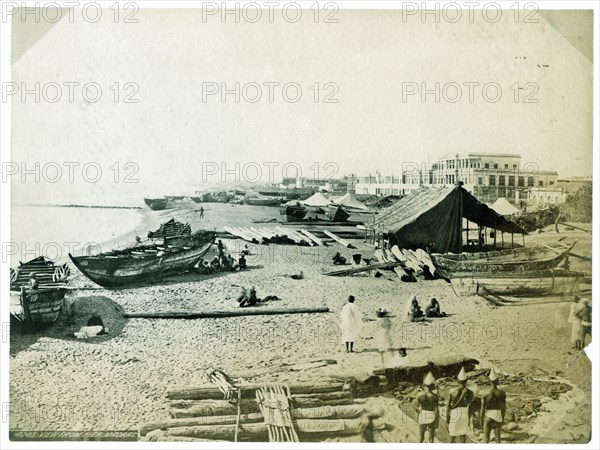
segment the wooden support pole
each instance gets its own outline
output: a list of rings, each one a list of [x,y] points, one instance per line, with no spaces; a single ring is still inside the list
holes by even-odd
[[[224,318],[241,316],[260,315],[304,314],[311,313],[322,313],[329,312],[329,308],[324,307],[316,308],[298,308],[278,309],[256,308],[247,307],[249,308],[240,308],[240,310],[228,311],[199,312],[181,311],[136,312],[128,313],[124,313],[122,317],[129,318],[167,319],[189,319],[212,318]]]
[[[174,387],[167,391],[166,398],[173,400],[201,400],[206,399],[219,400],[223,400],[223,394],[215,385],[205,385],[201,386],[186,386]],[[316,381],[312,382],[300,382],[290,384],[290,388],[294,395],[339,392],[344,391],[344,383],[340,382],[324,381]],[[244,398],[254,399],[256,390],[260,389],[265,384],[253,383],[249,383],[238,386],[243,389],[242,394]]]

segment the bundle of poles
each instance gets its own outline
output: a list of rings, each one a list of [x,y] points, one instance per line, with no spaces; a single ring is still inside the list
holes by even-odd
[[[269,428],[269,420],[265,420],[260,402],[260,390],[265,388],[265,384],[251,383],[237,386],[239,397],[223,400],[223,393],[214,385],[176,387],[168,391],[166,397],[169,402],[171,418],[142,425],[139,431],[141,436],[154,435],[158,440],[215,441],[269,441],[272,437]],[[319,441],[329,437],[344,435],[361,435],[368,429],[385,429],[384,422],[371,413],[362,401],[354,399],[351,390],[343,382],[331,380],[325,381],[288,383],[285,390],[288,394],[291,421],[300,441]]]

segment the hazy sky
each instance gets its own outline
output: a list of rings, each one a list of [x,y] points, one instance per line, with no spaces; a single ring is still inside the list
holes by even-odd
[[[13,201],[22,202],[111,203],[132,195],[181,191],[202,183],[203,169],[240,163],[241,180],[254,178],[253,162],[263,167],[263,181],[267,178],[266,162],[297,163],[305,176],[313,176],[316,162],[322,175],[331,173],[325,164],[333,161],[339,173],[399,172],[404,162],[434,161],[437,156],[450,152],[472,151],[522,153],[524,162],[533,161],[543,169],[557,169],[560,176],[592,175],[592,63],[576,43],[588,34],[593,14],[575,16],[566,39],[555,28],[564,13],[554,12],[549,22],[538,15],[538,23],[516,23],[507,10],[497,23],[488,23],[477,11],[472,24],[466,17],[455,23],[402,16],[400,11],[339,11],[336,23],[316,23],[308,10],[297,23],[287,23],[277,10],[272,24],[265,13],[257,24],[210,16],[205,22],[199,10],[146,10],[136,13],[137,23],[114,23],[112,13],[106,9],[99,23],[87,23],[77,14],[72,24],[66,16],[53,27],[31,20],[23,27],[19,16],[13,43],[13,83],[32,90],[39,81],[41,98],[13,96],[12,162],[47,167],[37,184],[30,175],[24,184],[13,177]],[[220,95],[202,96],[210,88],[233,87],[237,81],[249,100],[256,96],[255,82],[262,88],[262,98],[254,104],[242,97],[237,104],[231,94],[222,103]],[[103,88],[98,102],[85,102],[80,87],[91,81]],[[297,82],[303,94],[295,104],[283,98],[282,85]],[[503,94],[498,102],[485,101],[481,87],[487,83],[497,83]],[[440,82],[440,102],[434,96],[402,95],[409,89],[434,88]],[[89,163],[88,180],[96,178],[95,167],[103,171],[98,183],[85,182],[81,168]],[[125,83],[133,83],[140,88],[133,96],[139,103],[124,103],[124,96],[132,91]],[[74,170],[74,183],[69,182],[66,163],[80,163]],[[61,98],[53,104],[45,99],[56,97],[55,84],[61,86]],[[277,83],[272,104],[266,83]],[[78,83],[71,102],[67,83]],[[322,102],[335,89],[336,104]],[[48,182],[56,177],[56,164],[64,168],[56,183]],[[211,184],[222,180],[220,172],[207,178]],[[469,88],[463,83],[474,83],[472,104],[469,100]],[[319,83],[319,102],[314,102],[315,83]],[[452,104],[458,84],[463,95]],[[492,86],[486,91],[490,100],[497,94]],[[538,103],[523,102],[529,92]],[[123,183],[126,174],[138,183]],[[281,165],[273,171],[277,179],[281,176]],[[120,99],[113,101],[117,82]],[[292,87],[287,92],[290,99],[296,93]]]

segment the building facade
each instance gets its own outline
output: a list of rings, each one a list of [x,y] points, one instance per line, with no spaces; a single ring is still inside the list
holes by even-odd
[[[445,154],[429,167],[423,165],[419,168],[412,167],[407,171],[402,171],[396,175],[385,176],[378,173],[367,177],[358,177],[355,189],[357,194],[386,195],[406,195],[421,186],[441,186],[452,185],[461,181],[466,189],[475,195],[480,201],[490,203],[501,197],[505,197],[512,203],[518,205],[523,201],[527,201],[526,192],[532,188],[556,190],[558,175],[556,171],[541,170],[535,163],[523,163],[521,155],[506,153],[473,153]],[[558,201],[564,201],[563,197],[559,196]]]

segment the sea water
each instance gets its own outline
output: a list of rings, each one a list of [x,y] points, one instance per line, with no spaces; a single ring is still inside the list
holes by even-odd
[[[9,257],[11,266],[18,265],[19,261],[26,262],[38,256],[45,256],[56,261],[67,261],[69,252],[76,255],[82,254],[84,249],[91,245],[95,247],[129,232],[139,226],[143,219],[143,209],[79,207],[43,206],[22,206],[12,205],[11,210],[11,236],[9,244],[5,244],[2,252],[4,257]]]

